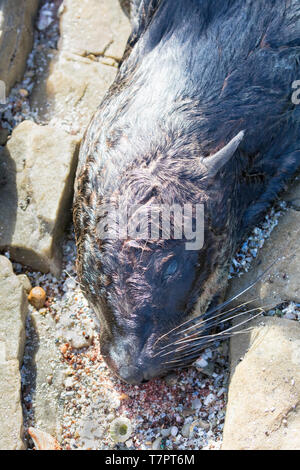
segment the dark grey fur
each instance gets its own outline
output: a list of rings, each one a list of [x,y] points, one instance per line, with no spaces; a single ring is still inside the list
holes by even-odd
[[[300,141],[299,137],[300,107],[292,103],[292,82],[300,78],[300,5],[298,0],[132,0],[131,8],[132,31],[118,75],[90,124],[81,149],[75,192],[74,215],[78,252],[78,272],[87,296],[102,320],[102,352],[107,362],[118,375],[129,382],[138,382],[169,371],[158,347],[160,335],[166,334],[164,341],[168,343],[168,332],[190,318],[198,301],[202,316],[226,284],[228,263],[238,244],[258,221],[300,166]],[[189,252],[184,249],[184,243],[175,240],[135,244],[128,241],[100,241],[96,229],[103,204],[112,197],[120,197],[121,204],[187,203],[205,203],[205,244],[202,250]],[[241,131],[245,129],[245,137],[231,159],[213,177],[206,172],[205,161]],[[178,270],[169,276],[164,275],[175,258]],[[190,363],[189,357],[179,364]]]

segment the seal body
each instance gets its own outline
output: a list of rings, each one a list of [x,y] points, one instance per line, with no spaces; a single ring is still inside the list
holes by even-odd
[[[226,285],[229,261],[237,246],[261,217],[300,166],[300,106],[292,101],[293,83],[300,78],[300,6],[297,0],[176,0],[132,0],[131,7],[132,32],[117,77],[89,125],[81,149],[75,187],[74,218],[78,255],[77,265],[79,277],[89,301],[100,317],[102,326],[101,341],[102,354],[110,367],[125,381],[135,383],[160,375],[177,366],[185,366],[208,343],[210,322],[206,312]],[[159,205],[200,205],[204,207],[204,243],[201,249],[187,250],[184,239],[134,239],[126,234],[121,238],[102,238],[97,229],[103,218],[107,203],[117,206],[122,214],[130,207],[149,208]],[[187,350],[182,342],[186,334],[181,326],[195,316],[199,318],[196,343]]]

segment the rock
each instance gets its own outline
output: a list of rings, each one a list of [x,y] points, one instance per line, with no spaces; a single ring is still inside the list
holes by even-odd
[[[45,76],[40,79],[33,92],[32,105],[39,110],[40,116],[47,121],[53,119],[62,123],[73,132],[82,135],[91,118],[117,73],[118,60],[122,57],[130,31],[129,21],[121,10],[118,0],[113,0],[100,2],[96,0],[65,0],[64,7],[60,16],[60,27],[61,35],[59,43],[59,49],[50,63]]]
[[[0,256],[0,420],[1,424],[0,431],[0,450],[17,450],[24,449],[24,444],[22,440],[23,432],[23,421],[21,401],[21,393],[20,366],[22,362],[25,338],[25,320],[27,312],[27,298],[22,284],[18,278],[13,272],[12,266],[9,260],[5,256]]]
[[[129,449],[132,447],[133,447],[133,441],[134,440],[130,439],[129,440],[125,442],[126,447]]]
[[[116,75],[116,68],[107,66],[101,63],[94,62],[89,59],[65,52],[57,53],[51,64],[51,71],[46,81],[42,85],[38,92],[37,89],[33,95],[33,104],[41,110],[43,119],[54,119],[54,122],[61,120],[68,124],[67,130],[82,135],[96,109]]]
[[[61,332],[61,338],[69,343],[72,349],[80,349],[88,347],[92,344],[93,338],[93,332],[91,328],[87,328],[85,332],[84,333],[83,335],[83,331],[78,328],[77,329],[73,328],[75,329],[62,329]]]
[[[59,276],[61,265],[61,239],[65,227],[71,216],[71,205],[73,189],[73,181],[76,169],[79,140],[59,129],[48,126],[39,126],[30,121],[23,121],[14,131],[12,136],[7,145],[0,153],[0,249],[9,248],[11,255],[14,260],[43,272],[51,271],[55,276]]]
[[[8,137],[9,133],[8,129],[2,128],[0,124],[0,145],[2,145],[2,146],[6,144]]]
[[[28,296],[28,300],[35,308],[39,310],[40,309],[43,307],[46,301],[46,293],[42,287],[37,286],[32,289],[31,290]]]
[[[18,81],[22,79],[25,69],[27,57],[32,48],[33,38],[33,27],[35,15],[37,11],[39,0],[13,0],[0,0],[0,79],[4,81],[6,85],[6,90],[7,94],[12,86]]]
[[[189,438],[191,433],[191,423],[189,422],[185,424],[184,425],[182,428],[181,433],[184,438]]]
[[[197,409],[201,408],[202,404],[201,400],[199,399],[194,399],[192,402],[192,407],[194,410],[198,410]]]
[[[31,283],[28,277],[24,274],[21,274],[17,276],[19,280],[23,286],[24,289],[27,294],[29,294],[29,293],[32,288]]]
[[[19,362],[15,360],[11,360],[4,363],[0,363],[0,417],[1,421],[0,440],[0,450],[24,450],[25,448],[22,438],[23,436],[23,420],[21,400],[21,388],[20,379]]]
[[[264,276],[262,280],[258,281],[255,286],[236,300],[234,304],[238,304],[255,299],[249,308],[265,306],[268,310],[285,301],[291,301],[300,302],[300,291],[299,287],[300,269],[300,250],[299,246],[300,232],[300,211],[289,208],[285,214],[280,217],[278,225],[272,232],[270,237],[259,252],[248,273],[243,274],[240,278],[236,278],[232,279],[229,291],[229,297],[234,296],[247,287],[275,262],[278,256],[279,259]]]
[[[171,434],[171,428],[166,428],[168,429],[161,429],[161,435],[165,438],[170,436]]]
[[[121,59],[127,39],[130,33],[130,27],[128,19],[125,17],[119,6],[119,1],[112,0],[99,2],[98,0],[64,0],[65,7],[61,19],[60,27],[61,37],[59,46],[60,50],[67,51],[82,56],[93,55],[102,58],[109,57]],[[84,35],[79,35],[77,31],[84,31]]]
[[[208,362],[204,359],[201,356],[198,360],[193,363],[194,367],[198,368],[197,369],[197,370],[201,370],[207,367],[208,366]]]
[[[0,256],[0,337],[0,341],[5,343],[5,354],[6,360],[13,360],[22,361],[25,337],[24,324],[28,306],[26,295],[22,284],[18,278],[13,272],[12,265],[10,261],[5,256]]]
[[[300,385],[300,325],[296,321],[266,317],[251,322],[252,329],[250,333],[237,336],[231,339],[231,364],[232,374],[229,389],[228,401],[223,440],[223,450],[271,450],[300,449],[300,412],[299,407]]]
[[[29,423],[48,433],[56,439],[60,440],[62,431],[61,426],[64,404],[64,398],[63,394],[65,390],[64,382],[66,375],[66,366],[61,361],[61,354],[55,343],[56,337],[56,323],[50,314],[43,316],[35,309],[30,315],[30,323],[31,327],[28,331],[28,347],[31,349],[26,351],[24,358],[24,380],[27,386],[31,391],[31,407],[29,414],[26,418]],[[30,418],[30,413],[33,413],[34,421]]]
[[[162,437],[158,437],[157,440],[156,438],[152,445],[152,450],[161,450],[161,447]]]

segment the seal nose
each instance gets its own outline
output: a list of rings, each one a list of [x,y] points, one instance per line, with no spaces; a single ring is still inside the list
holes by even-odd
[[[144,378],[144,375],[142,371],[138,367],[132,366],[128,366],[124,365],[119,368],[119,369],[117,373],[120,378],[126,382],[130,384],[138,384],[142,382]]]

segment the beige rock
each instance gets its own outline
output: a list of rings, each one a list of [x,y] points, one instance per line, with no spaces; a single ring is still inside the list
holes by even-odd
[[[15,82],[22,79],[25,69],[27,57],[32,48],[33,38],[33,27],[34,19],[38,6],[38,0],[2,0],[0,3],[0,80],[4,80],[8,92]]]
[[[22,440],[23,432],[23,423],[22,408],[20,400],[21,394],[19,363],[17,360],[12,360],[0,365],[0,417],[1,421],[0,440],[0,450],[21,450],[26,449]]]
[[[0,449],[16,450],[25,448],[22,440],[23,430],[23,421],[20,390],[21,386],[20,375],[20,369],[24,349],[25,335],[25,320],[27,312],[27,300],[25,291],[22,284],[16,275],[14,275],[10,261],[5,256],[0,256],[0,420],[1,424],[0,431]]]
[[[60,19],[61,38],[59,44],[59,50],[54,56],[50,63],[45,76],[39,82],[33,91],[32,100],[32,105],[39,110],[40,116],[47,121],[53,119],[64,124],[66,130],[83,135],[86,127],[95,111],[115,77],[117,72],[118,59],[122,57],[130,31],[130,25],[117,0],[104,1],[92,0],[66,0]]]
[[[23,287],[23,285],[13,271],[11,263],[6,257],[0,255],[0,342],[5,344],[1,349],[6,353],[1,356],[5,361],[16,360],[21,361],[23,356],[25,336],[24,326],[28,303],[26,293]]]
[[[235,295],[246,288],[266,270],[271,266],[278,257],[280,258],[255,286],[237,299],[236,303],[240,303],[254,299],[256,299],[251,305],[256,307],[261,306],[265,306],[270,309],[285,301],[291,301],[300,302],[300,249],[299,245],[300,235],[300,212],[290,208],[279,220],[279,224],[273,231],[270,237],[258,254],[257,258],[253,263],[249,272],[244,274],[239,278],[235,278],[231,281],[231,285],[229,291],[229,297]]]
[[[0,249],[9,247],[13,259],[40,271],[45,272],[51,271],[54,275],[58,276],[61,268],[61,237],[65,227],[71,216],[71,205],[74,176],[77,162],[78,146],[79,142],[77,138],[70,136],[60,129],[47,126],[39,126],[30,121],[24,121],[15,130],[5,149],[0,154],[1,177],[0,186]]]
[[[24,289],[27,294],[29,294],[29,293],[32,288],[31,283],[28,277],[24,274],[21,274],[17,276],[19,280],[23,286]]]
[[[66,130],[82,135],[97,107],[100,103],[110,85],[114,80],[117,70],[115,67],[108,66],[101,63],[66,52],[59,52],[51,63],[49,77],[34,91],[33,98],[33,105],[39,109],[44,119],[49,120],[54,119],[58,122],[62,121],[67,124]]]
[[[231,359],[232,375],[230,383],[223,441],[223,449],[248,450],[271,450],[300,449],[300,325],[294,321],[268,317],[261,320],[255,319],[251,324],[253,328],[250,333],[238,336],[231,339]]]
[[[111,57],[121,59],[127,39],[130,33],[130,28],[129,21],[123,13],[121,9],[118,1],[112,0],[99,2],[99,0],[65,0],[64,5],[64,12],[61,18],[61,38],[59,46],[62,51],[67,51],[78,55],[85,56],[92,54],[96,56],[107,57]],[[83,31],[85,34],[78,34],[78,31]]]
[[[62,394],[64,390],[65,370],[65,366],[61,361],[61,354],[55,343],[56,333],[56,324],[51,315],[43,316],[35,310],[31,315],[32,324],[34,328],[35,334],[38,339],[38,344],[36,344],[36,353],[33,358],[31,366],[34,380],[31,385],[34,386],[34,393],[33,406],[35,421],[41,429],[57,439],[61,440],[61,427],[64,404],[64,400]]]

